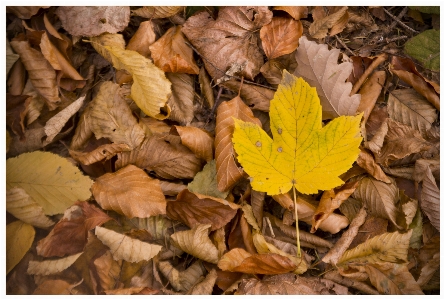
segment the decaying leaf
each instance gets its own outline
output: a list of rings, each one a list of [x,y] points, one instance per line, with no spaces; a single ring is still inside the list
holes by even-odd
[[[8,274],[21,260],[25,255],[30,248],[33,242],[35,234],[34,228],[30,225],[19,220],[6,225],[6,274]]]
[[[14,53],[11,47],[8,39],[6,39],[6,75],[8,75],[9,71],[14,64],[19,58],[20,57],[19,55]]]
[[[179,271],[171,265],[170,261],[159,261],[159,269],[162,274],[166,277],[176,291],[188,291],[204,274],[205,269],[200,261],[196,261],[189,267],[183,271]]]
[[[92,186],[91,190],[96,200],[104,210],[113,210],[130,218],[136,217],[145,218],[166,213],[166,202],[158,180],[150,178],[143,170],[133,165],[129,165],[120,169],[116,172],[106,174],[98,178]]]
[[[72,284],[64,280],[56,279],[47,279],[49,280],[45,280],[42,284],[37,287],[33,293],[33,295],[72,295],[73,293],[73,289],[83,282],[83,279],[79,282]]]
[[[7,126],[11,128],[11,129],[15,134],[19,135],[21,140],[25,140],[25,127],[24,123],[27,112],[32,99],[29,95],[21,95],[15,96],[7,93],[6,100],[6,122]]]
[[[88,231],[112,219],[100,209],[93,205],[86,202],[77,202],[77,203],[65,211],[62,219],[58,222],[47,236],[39,241],[36,248],[39,255],[46,257],[56,256],[61,257],[78,253],[83,251],[86,244]]]
[[[258,191],[266,192],[271,195],[286,193],[294,186],[299,192],[306,194],[316,193],[320,190],[331,189],[343,183],[337,176],[349,169],[359,153],[358,147],[362,139],[359,133],[359,123],[362,115],[354,117],[341,117],[332,121],[322,129],[321,120],[322,109],[314,87],[310,87],[302,78],[297,78],[284,70],[283,78],[270,107],[271,128],[273,135],[273,140],[256,124],[236,120],[236,128],[233,135],[233,141],[238,160],[252,179],[251,184],[252,188]],[[326,166],[331,171],[325,172]]]
[[[19,18],[26,19],[30,19],[32,16],[36,15],[41,8],[46,8],[49,6],[7,6],[6,9],[7,12],[12,13],[19,17]]]
[[[154,29],[154,25],[152,21],[145,21],[141,22],[137,30],[132,37],[128,43],[127,48],[129,50],[137,51],[137,52],[146,57],[149,57],[151,52],[149,46],[155,42],[156,36]]]
[[[62,6],[57,8],[56,12],[55,12],[61,21],[64,29],[74,36],[96,36],[106,32],[109,33],[116,33],[125,29],[128,25],[130,18],[130,6]]]
[[[135,15],[149,19],[166,18],[170,17],[178,13],[183,10],[183,6],[144,6],[144,7],[134,10],[131,12]]]
[[[440,32],[439,30],[431,29],[423,32],[408,40],[408,41],[405,45],[405,49],[406,53],[418,60],[427,68],[433,71],[439,71],[440,69],[439,40]]]
[[[231,80],[220,84],[237,93],[240,88],[240,96],[251,109],[255,110],[259,110],[269,112],[270,101],[274,95],[274,91],[270,89],[250,84],[243,83],[241,89],[241,83],[235,80]]]
[[[81,251],[80,253],[66,257],[61,259],[51,260],[45,260],[40,262],[36,261],[30,261],[28,268],[27,273],[33,275],[49,275],[61,272],[71,266],[78,258],[82,253]]]
[[[262,27],[260,31],[260,36],[262,43],[263,48],[266,55],[269,60],[287,54],[292,53],[298,47],[299,43],[299,39],[302,35],[302,23],[291,18],[275,17],[270,23]]]
[[[205,224],[203,225],[199,225],[190,230],[186,231],[177,232],[171,235],[171,237],[173,244],[182,250],[196,257],[208,262],[216,264],[219,260],[218,251],[211,241],[208,236],[208,231],[212,224]]]
[[[101,227],[97,226],[95,229],[95,234],[105,245],[109,247],[115,261],[116,260],[124,260],[130,262],[139,262],[143,260],[149,261],[151,259],[159,253],[162,247],[158,245],[146,243],[115,232],[111,230]]]
[[[347,6],[341,7],[338,11],[331,14],[320,19],[315,19],[315,21],[310,25],[309,30],[310,35],[314,38],[319,38],[317,39],[323,38],[327,36],[328,29],[332,28],[335,24],[336,25],[347,12]],[[330,35],[334,35],[331,31]],[[340,32],[340,31],[335,33],[335,34]],[[345,27],[344,25],[343,28]]]
[[[427,166],[425,175],[422,186],[421,201],[421,207],[422,211],[426,214],[433,226],[439,231],[440,229],[440,191],[436,184],[436,183],[429,166],[428,168]]]
[[[361,149],[361,151],[356,161],[358,165],[364,169],[372,176],[378,180],[379,180],[386,183],[391,183],[390,179],[387,176],[381,168],[376,162],[373,156],[367,150],[363,149]]]
[[[217,187],[217,181],[216,162],[217,161],[213,160],[206,164],[201,172],[197,173],[194,178],[192,182],[188,184],[188,190],[194,193],[198,193],[203,195],[207,195],[213,197],[225,199],[228,195],[228,191],[224,192],[219,191]]]
[[[302,77],[307,81],[309,85],[316,88],[322,105],[322,119],[329,119],[344,115],[354,116],[360,103],[360,95],[356,94],[350,97],[349,95],[352,88],[352,84],[345,81],[349,75],[353,68],[352,63],[348,62],[337,64],[339,49],[328,50],[327,45],[308,41],[306,37],[302,36],[299,41],[299,46],[296,52],[296,58],[298,65],[294,74]]]
[[[179,135],[181,139],[181,143],[190,149],[197,157],[209,162],[213,160],[214,140],[210,134],[206,131],[195,127],[190,126],[186,127],[178,126],[173,126],[170,132],[171,133]]]
[[[437,271],[439,271],[440,263],[440,253],[436,253],[431,260],[429,260],[426,264],[421,270],[421,272],[417,282],[421,287],[425,286],[431,279],[436,272]]]
[[[119,144],[107,144],[101,145],[92,151],[90,152],[81,152],[73,150],[69,150],[71,157],[77,161],[85,165],[90,165],[99,161],[106,160],[110,159],[118,153],[126,151],[130,151],[131,149],[129,145],[123,143]]]
[[[26,153],[14,158],[8,159],[6,163],[6,183],[7,189],[18,187],[22,188],[41,206],[46,215],[52,215],[62,213],[77,200],[87,200],[91,195],[89,188],[93,183],[91,179],[81,174],[79,169],[71,164],[67,159],[48,152],[38,152]]]
[[[51,226],[55,223],[45,215],[43,211],[43,208],[39,205],[28,195],[24,189],[18,187],[14,187],[6,191],[6,210],[17,218],[28,224],[41,228],[46,228]]]
[[[215,142],[214,141],[217,175],[218,189],[221,191],[227,191],[233,187],[242,176],[242,170],[236,164],[234,157],[235,156],[232,140],[235,125],[234,122],[233,117],[248,122],[256,123],[257,125],[261,125],[259,119],[255,118],[250,108],[242,101],[240,97],[236,97],[227,102],[223,102],[217,109]]]
[[[169,119],[176,121],[183,125],[189,125],[194,117],[194,109],[193,105],[194,101],[194,80],[191,76],[187,74],[177,73],[166,73],[166,77],[172,84],[172,91],[171,95],[168,100],[167,104],[171,107],[171,113]]]
[[[216,269],[212,269],[202,281],[197,284],[190,290],[189,294],[192,295],[212,295],[213,291],[213,288],[218,277]]]

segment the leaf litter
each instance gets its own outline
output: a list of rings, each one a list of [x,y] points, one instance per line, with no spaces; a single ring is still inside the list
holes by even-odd
[[[7,89],[6,236],[7,294],[255,294],[439,294],[440,167],[439,160],[439,9],[432,7],[354,7],[350,6],[202,7],[168,6],[122,7],[7,7]]]

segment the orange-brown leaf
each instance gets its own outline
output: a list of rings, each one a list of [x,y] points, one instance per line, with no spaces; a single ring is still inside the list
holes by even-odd
[[[323,38],[327,36],[328,29],[332,28],[336,24],[341,21],[342,16],[347,12],[347,8],[348,7],[344,6],[337,11],[329,15],[316,20],[310,25],[309,30],[310,35],[314,38],[319,38],[317,39]],[[335,32],[338,33],[340,32]]]
[[[214,142],[214,138],[206,131],[195,127],[190,126],[186,127],[180,126],[173,126],[170,132],[176,133],[180,136],[182,144],[188,148],[198,157],[208,162],[213,161]]]
[[[194,99],[194,80],[192,76],[187,74],[181,73],[166,73],[166,76],[172,84],[172,93],[168,100],[168,104],[171,108],[171,113],[169,119],[176,121],[183,125],[189,125],[194,117],[194,109],[193,105]]]
[[[358,165],[364,169],[371,175],[378,180],[379,180],[386,183],[390,183],[389,179],[378,164],[376,162],[373,156],[367,150],[363,149],[361,149],[361,151],[356,161]]]
[[[103,144],[98,147],[90,152],[82,152],[68,149],[72,158],[76,160],[85,165],[90,165],[99,161],[106,160],[110,159],[118,153],[125,151],[129,151],[132,149],[126,144]]]
[[[278,17],[274,17],[270,23],[262,27],[260,31],[260,36],[262,43],[263,48],[266,55],[268,59],[272,59],[287,54],[292,53],[298,47],[299,43],[299,39],[302,35],[303,28],[301,22],[290,18]]]
[[[126,49],[136,51],[140,54],[146,57],[149,57],[151,52],[149,48],[155,41],[156,35],[154,31],[154,27],[153,22],[149,21],[141,22],[137,30],[132,37],[128,43]]]
[[[91,190],[97,202],[106,210],[113,210],[130,218],[136,217],[141,218],[145,218],[161,214],[165,214],[166,210],[166,202],[158,180],[150,178],[143,170],[133,165],[129,165],[113,173],[109,173],[99,177],[93,185]]]

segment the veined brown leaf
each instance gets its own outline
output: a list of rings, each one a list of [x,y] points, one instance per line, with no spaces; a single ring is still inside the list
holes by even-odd
[[[81,152],[69,149],[69,152],[72,158],[81,163],[85,165],[90,165],[99,161],[106,160],[110,159],[118,153],[131,150],[130,146],[126,144],[120,143],[122,144],[118,144],[112,143],[114,144],[105,144],[98,147],[90,152]]]
[[[208,162],[213,161],[214,142],[214,138],[206,131],[195,127],[189,126],[185,127],[181,126],[173,126],[169,134],[173,133],[179,135],[181,139],[181,143],[187,147],[198,157]]]
[[[58,273],[70,267],[78,258],[82,253],[83,252],[63,258],[54,260],[45,260],[40,262],[36,261],[30,261],[28,266],[27,273],[31,275],[49,275],[53,274]]]
[[[221,85],[237,93],[240,88],[240,96],[245,103],[253,110],[259,110],[268,112],[270,105],[270,101],[273,97],[275,92],[270,89],[245,83],[243,83],[241,89],[241,82],[234,80],[230,80],[221,84]]]
[[[439,270],[440,266],[440,254],[439,252],[434,255],[432,259],[427,262],[425,266],[421,269],[421,272],[417,282],[421,287],[425,286],[432,278],[435,273]]]
[[[172,84],[172,93],[168,100],[167,104],[171,107],[171,113],[169,119],[176,121],[183,125],[189,125],[194,117],[194,109],[193,105],[194,101],[194,81],[193,77],[187,74],[179,73],[166,73],[166,77]]]
[[[159,253],[162,247],[154,244],[151,244],[134,239],[105,228],[97,226],[95,229],[95,234],[105,245],[109,247],[115,261],[116,260],[121,260],[122,259],[129,262],[139,262],[143,260],[149,261],[150,260]]]
[[[229,192],[220,192],[217,187],[217,181],[216,162],[217,161],[213,160],[206,164],[201,172],[197,173],[192,182],[188,183],[188,190],[194,193],[198,193],[204,195],[225,199]]]
[[[339,55],[339,49],[328,50],[327,45],[308,41],[306,37],[302,36],[299,41],[299,46],[296,52],[296,58],[298,65],[294,74],[303,77],[311,86],[316,87],[321,102],[323,113],[323,119],[330,119],[342,115],[355,115],[360,102],[360,95],[356,94],[350,97],[349,95],[353,85],[349,82],[345,82],[352,70],[353,66],[351,62],[336,63]]]
[[[149,57],[151,52],[149,46],[155,42],[156,36],[154,29],[154,25],[152,21],[145,21],[141,22],[137,30],[132,37],[128,43],[127,48],[129,50],[137,51],[137,52],[146,57]]]
[[[387,176],[381,168],[376,162],[373,156],[365,149],[361,148],[361,151],[356,161],[358,165],[364,169],[372,176],[378,180],[379,180],[386,183],[391,183],[390,179]]]
[[[421,182],[425,178],[427,171],[426,171],[428,166],[432,172],[434,178],[438,181],[440,180],[440,161],[438,156],[436,159],[420,159],[416,160],[414,167],[413,178],[417,183]]]
[[[30,248],[34,240],[35,232],[34,228],[30,225],[19,220],[6,225],[6,274],[8,274],[22,259]]]
[[[191,287],[197,283],[199,279],[205,274],[205,269],[200,261],[198,260],[189,267],[183,271],[179,271],[171,265],[170,261],[160,261],[158,265],[160,271],[168,280],[176,291],[188,291]]]
[[[187,186],[183,184],[170,182],[168,181],[160,180],[160,186],[164,195],[169,196],[175,196],[183,190],[187,188]]]
[[[121,278],[123,265],[123,261],[121,260],[116,261],[109,250],[107,250],[99,256],[95,256],[93,261],[90,261],[91,274],[89,275],[95,278],[94,285],[95,283],[94,289],[95,293],[99,293],[102,291],[106,291],[114,289],[123,287],[123,283],[121,282]]]
[[[236,164],[234,157],[235,156],[232,140],[234,129],[234,122],[233,117],[247,122],[251,122],[261,126],[259,119],[255,118],[250,108],[244,104],[240,97],[236,97],[227,102],[223,102],[217,109],[215,142],[215,152],[217,175],[218,189],[221,191],[228,191],[233,187],[242,176],[243,172]]]
[[[144,7],[131,11],[134,15],[149,19],[167,18],[172,16],[178,13],[184,9],[184,7],[182,6],[144,6]]]
[[[388,112],[390,117],[394,120],[409,126],[419,131],[424,137],[427,130],[431,129],[432,123],[437,119],[437,113],[435,108],[419,94],[413,89],[399,89],[391,92],[388,99]]]
[[[243,216],[252,227],[254,230],[259,231],[260,231],[257,221],[253,213],[252,207],[248,204],[244,203],[246,204],[242,205]]]
[[[433,226],[439,231],[440,229],[440,191],[436,184],[435,180],[432,174],[430,167],[426,167],[426,174],[424,178],[422,186],[421,201],[421,207],[422,211],[426,214]]]
[[[188,293],[188,294],[193,295],[212,295],[214,286],[216,281],[218,277],[216,269],[211,269],[205,278],[194,286],[192,288]]]
[[[48,6],[8,6],[7,5],[6,10],[8,13],[12,13],[18,17],[22,19],[29,19],[36,14],[37,14],[41,7],[42,8],[48,8]]]
[[[291,18],[275,17],[270,23],[262,27],[260,31],[260,36],[265,54],[269,60],[287,54],[292,53],[299,46],[299,39],[302,35],[303,28],[302,23]]]
[[[193,56],[193,50],[185,44],[185,39],[181,30],[182,26],[180,25],[171,27],[164,35],[149,47],[155,65],[165,72],[195,74],[199,74],[199,68],[196,63]]]
[[[373,263],[378,262],[401,263],[407,262],[407,254],[410,238],[412,234],[412,230],[409,230],[407,233],[401,234],[395,231],[394,233],[385,233],[370,239],[364,243],[359,245],[351,250],[347,250],[342,256],[338,262],[338,265],[344,265],[350,263]]]
[[[138,217],[145,218],[166,213],[166,202],[158,180],[150,178],[143,170],[133,165],[129,165],[113,173],[108,173],[98,178],[92,186],[91,190],[96,200],[102,208],[109,210],[113,210],[130,218]]]
[[[314,38],[319,38],[317,39],[323,38],[327,36],[328,29],[332,28],[334,25],[340,21],[344,14],[346,14],[348,7],[344,6],[336,12],[322,18],[316,20],[310,25],[309,30],[310,35]],[[335,32],[338,33],[340,32]],[[333,35],[335,34],[330,34]]]

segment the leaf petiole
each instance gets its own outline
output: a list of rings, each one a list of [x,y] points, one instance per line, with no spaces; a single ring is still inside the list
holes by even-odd
[[[296,232],[297,252],[297,257],[301,257],[300,240],[299,235],[298,218],[297,208],[296,195],[296,191],[294,186],[294,184],[292,189],[293,189],[294,207],[295,218]]]

